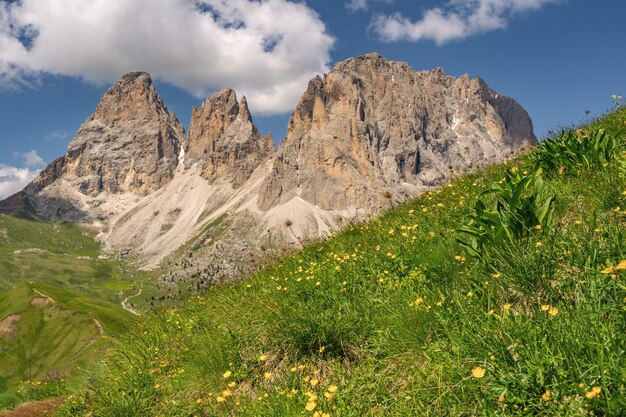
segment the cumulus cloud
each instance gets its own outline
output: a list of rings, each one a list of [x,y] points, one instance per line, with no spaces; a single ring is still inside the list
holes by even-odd
[[[315,11],[304,3],[287,0],[23,0],[14,3],[0,2],[0,87],[19,88],[35,81],[43,74],[75,76],[96,84],[111,83],[123,73],[134,70],[146,70],[154,77],[181,87],[198,97],[204,97],[212,90],[231,86],[246,95],[254,111],[267,114],[291,111],[304,90],[310,77],[327,70],[334,40]]]
[[[32,150],[24,153],[13,154],[15,156],[23,159],[24,167],[16,167],[0,163],[0,201],[21,190],[36,177],[45,165],[45,163],[35,150]]]
[[[34,169],[41,168],[44,164],[44,163],[43,159],[39,156],[35,150],[31,150],[31,151],[21,154],[22,158],[24,159],[25,165],[28,168]]]
[[[0,200],[2,200],[21,190],[36,177],[40,170],[33,170],[29,168],[19,168],[2,164],[0,164]]]
[[[373,1],[377,1],[387,3],[391,3],[395,0],[349,0],[346,4],[346,8],[351,11],[368,10],[369,4]]]
[[[399,13],[388,15],[379,14],[372,18],[371,29],[384,41],[390,42],[403,40],[416,41],[427,39],[432,40],[439,45],[451,41],[463,39],[472,35],[505,28],[510,19],[522,13],[538,10],[549,4],[561,2],[563,0],[449,0],[445,6],[429,9],[424,12],[421,19],[414,21]]]

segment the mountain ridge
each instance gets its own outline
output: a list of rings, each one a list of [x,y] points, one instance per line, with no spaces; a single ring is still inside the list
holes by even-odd
[[[220,90],[194,110],[187,134],[174,114],[169,112],[146,72],[127,73],[105,93],[94,114],[81,126],[64,156],[54,161],[23,191],[0,203],[0,211],[11,211],[30,204],[42,217],[73,221],[91,225],[100,231],[99,238],[108,254],[133,252],[143,267],[154,268],[190,241],[204,242],[205,258],[214,260],[225,252],[220,242],[226,242],[235,261],[266,246],[275,249],[301,244],[303,240],[321,237],[351,221],[365,219],[392,204],[411,198],[458,174],[506,159],[536,143],[529,115],[518,103],[493,91],[479,78],[445,76],[442,70],[414,72],[406,63],[392,62],[375,53],[337,63],[328,74],[313,78],[290,119],[287,134],[275,152],[271,136],[261,136],[254,123],[244,96],[239,101],[233,89]],[[224,215],[229,223],[220,237],[205,235],[205,229]]]

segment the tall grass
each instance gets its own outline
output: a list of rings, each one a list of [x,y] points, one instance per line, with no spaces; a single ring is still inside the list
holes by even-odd
[[[515,175],[513,167],[533,161],[514,161],[478,175],[464,177],[439,190],[389,211],[376,221],[344,230],[327,241],[313,244],[240,283],[216,286],[178,308],[157,312],[112,349],[87,384],[66,401],[60,416],[317,416],[478,416],[541,416],[626,415],[626,262],[625,237],[626,177],[624,148],[626,111],[621,110],[594,124],[616,140],[615,157],[582,175],[558,169],[538,183]],[[523,213],[525,220],[509,218],[511,230],[495,233],[481,244],[490,248],[477,258],[468,256],[458,239],[468,238],[457,231],[469,217],[476,216],[478,201],[500,213]],[[520,194],[519,204],[507,199],[511,192]]]

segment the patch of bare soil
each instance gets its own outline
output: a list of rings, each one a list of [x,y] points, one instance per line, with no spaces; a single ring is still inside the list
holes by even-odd
[[[30,304],[34,306],[39,309],[42,309],[51,302],[50,298],[46,297],[36,297],[31,300]]]
[[[51,400],[27,404],[20,406],[15,409],[2,412],[0,410],[0,417],[35,417],[52,416],[61,403],[63,399],[54,399]]]
[[[20,318],[20,316],[16,314],[11,314],[0,321],[0,336],[4,337],[8,340],[13,340],[15,336],[16,328],[15,324]]]

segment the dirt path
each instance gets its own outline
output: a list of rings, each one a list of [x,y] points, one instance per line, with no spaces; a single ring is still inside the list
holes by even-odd
[[[52,303],[55,303],[55,300],[50,297],[49,296],[44,294],[37,290],[38,289],[33,288],[33,291],[39,295],[40,296],[47,299]]]
[[[121,304],[124,309],[137,316],[141,316],[141,314],[137,312],[134,308],[127,305],[128,300],[132,298],[138,297],[142,292],[142,288],[140,288],[138,293],[134,295],[126,297],[121,303]]]
[[[58,399],[26,404],[12,410],[4,411],[0,411],[0,417],[38,417],[51,416],[61,403],[62,399],[58,398]]]
[[[100,322],[95,318],[93,318],[93,320],[96,325],[98,330],[98,334],[95,335],[86,342],[77,352],[72,355],[70,359],[74,359],[76,357],[81,353],[88,348],[100,337],[104,335],[104,328]]]

